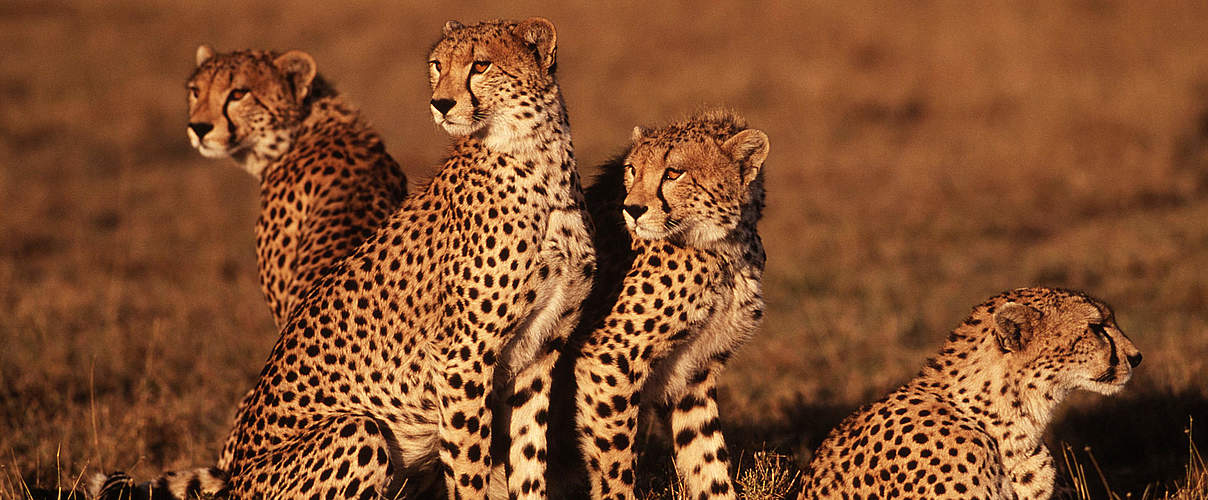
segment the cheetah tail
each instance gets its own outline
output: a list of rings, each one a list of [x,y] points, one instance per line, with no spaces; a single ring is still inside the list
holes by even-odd
[[[221,469],[211,467],[169,472],[159,478],[145,483],[137,484],[125,473],[118,471],[108,474],[96,474],[89,479],[87,489],[91,500],[181,500],[201,498],[225,498],[227,494],[227,476]]]

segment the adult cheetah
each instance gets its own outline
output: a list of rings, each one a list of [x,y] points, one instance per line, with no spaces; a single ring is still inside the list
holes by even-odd
[[[318,73],[312,56],[298,50],[282,53],[254,50],[217,53],[208,45],[200,45],[196,53],[196,68],[186,82],[188,109],[187,134],[194,148],[208,158],[232,158],[260,182],[260,213],[256,228],[258,263],[261,286],[277,325],[284,326],[289,312],[321,275],[356,249],[400,205],[406,193],[406,176],[386,151],[380,136],[360,117],[359,111],[342,97]],[[177,496],[221,487],[224,480],[220,469],[201,469],[165,475],[154,482],[135,487],[124,474],[94,478],[94,497],[106,480],[112,493],[131,489],[173,491]]]
[[[763,206],[762,168],[769,148],[767,136],[730,111],[708,111],[655,130],[636,129],[620,172],[605,173],[589,195],[592,205],[600,203],[595,197],[623,179],[627,192],[615,215],[605,214],[599,219],[598,238],[629,242],[614,255],[601,254],[601,269],[619,268],[620,273],[602,272],[596,295],[600,302],[587,307],[599,317],[591,323],[574,366],[580,448],[588,470],[592,498],[633,498],[635,478],[633,446],[640,407],[670,405],[676,465],[690,498],[735,498],[716,403],[716,377],[732,352],[752,336],[764,314],[760,282],[766,257],[756,228]],[[622,231],[606,221],[623,217],[629,234],[608,235]]]
[[[229,476],[226,491],[239,498],[389,498],[434,468],[443,472],[449,498],[484,498],[490,483],[492,414],[486,402],[497,366],[516,370],[555,351],[576,319],[577,302],[589,290],[594,259],[560,91],[554,77],[555,30],[549,20],[534,18],[523,21],[490,21],[471,26],[448,22],[431,58],[434,113],[439,124],[456,136],[450,157],[429,185],[409,198],[363,246],[319,282],[290,317],[250,397],[240,407],[233,432],[235,445],[224,451],[219,463]],[[540,375],[514,394],[539,393]],[[544,486],[529,480],[525,497],[542,494]],[[520,403],[512,415],[514,427],[527,407]]]
[[[801,498],[915,498],[1046,499],[1051,496],[1055,470],[1042,436],[1056,406],[1073,390],[1083,389],[1108,395],[1120,391],[1143,356],[1117,325],[1110,306],[1081,292],[1044,288],[1022,288],[1001,294],[974,308],[972,315],[953,331],[941,352],[929,361],[918,376],[886,398],[846,418],[823,442],[808,468]]]
[[[401,203],[406,194],[406,177],[397,163],[389,156],[379,135],[360,117],[358,110],[339,96],[316,71],[314,58],[303,52],[240,51],[220,54],[204,44],[196,52],[197,67],[187,82],[189,117],[187,133],[194,147],[206,158],[232,158],[260,181],[260,213],[255,234],[261,287],[278,326],[284,326],[289,313],[323,272],[353,252]]]

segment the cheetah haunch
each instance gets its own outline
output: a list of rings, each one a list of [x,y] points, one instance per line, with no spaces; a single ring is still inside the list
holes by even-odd
[[[1041,439],[1056,406],[1073,390],[1083,389],[1107,395],[1119,392],[1141,360],[1141,354],[1117,325],[1112,310],[1104,303],[1079,292],[1044,288],[1025,288],[1003,293],[976,307],[971,316],[952,332],[946,345],[913,380],[884,399],[846,418],[820,446],[807,470],[801,498],[877,498],[1046,499],[1051,496],[1055,471],[1050,454]]]
[[[712,110],[652,131],[637,128],[622,170],[605,173],[590,194],[593,198],[623,180],[627,193],[615,213],[598,217],[600,236],[630,243],[617,254],[603,258],[598,294],[601,303],[587,306],[603,317],[592,323],[575,364],[580,447],[589,472],[592,498],[633,498],[635,478],[634,442],[640,407],[671,407],[670,422],[675,444],[675,464],[691,498],[734,498],[727,452],[721,432],[716,399],[717,376],[732,352],[752,336],[764,314],[760,283],[766,257],[756,228],[763,206],[762,166],[769,150],[767,136],[732,113]],[[608,222],[624,216],[629,235],[609,235]]]

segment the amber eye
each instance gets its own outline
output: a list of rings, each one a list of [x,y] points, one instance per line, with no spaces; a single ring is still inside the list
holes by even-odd
[[[249,90],[245,88],[239,88],[231,91],[228,97],[231,100],[239,100],[246,96],[249,92]]]
[[[434,71],[438,73],[440,72],[442,67],[440,62],[436,60],[433,60],[429,62],[432,69]]]
[[[200,92],[199,88],[194,86],[190,86],[188,89],[190,96],[195,99],[199,97]]]
[[[489,61],[475,61],[471,68],[471,74],[479,74],[484,73],[491,67],[492,63]]]
[[[1104,338],[1108,337],[1104,324],[1090,324],[1089,329],[1098,336]]]
[[[669,168],[665,170],[664,177],[669,180],[676,180],[684,173],[683,170]]]
[[[624,167],[624,172],[626,176],[630,177],[634,176],[635,172],[635,167],[631,164],[625,164]]]

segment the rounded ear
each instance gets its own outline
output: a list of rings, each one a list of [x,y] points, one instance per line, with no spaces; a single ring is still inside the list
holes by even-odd
[[[443,35],[448,35],[455,31],[462,29],[464,26],[463,24],[455,20],[448,20],[445,24],[442,30]]]
[[[316,73],[316,66],[312,57],[308,53],[292,50],[279,56],[273,61],[275,66],[282,72],[291,83],[296,99],[300,101],[306,97]]]
[[[1041,312],[1029,306],[1013,302],[1008,302],[1000,307],[994,314],[995,330],[995,335],[1001,349],[1008,352],[1016,352],[1025,347],[1034,337],[1035,329],[1041,317]]]
[[[645,130],[639,126],[635,126],[632,131],[630,140],[633,144],[637,144],[645,133]]]
[[[556,62],[556,32],[552,23],[547,19],[539,17],[534,17],[521,22],[516,29],[516,34],[535,49],[540,64],[547,70],[552,70]]]
[[[202,44],[197,48],[196,55],[196,62],[197,66],[200,66],[214,56],[214,50],[210,46],[206,44]]]
[[[769,151],[769,143],[767,135],[762,131],[755,129],[746,129],[733,136],[722,145],[722,150],[734,160],[739,163],[744,184],[748,184],[756,178],[764,163]]]

